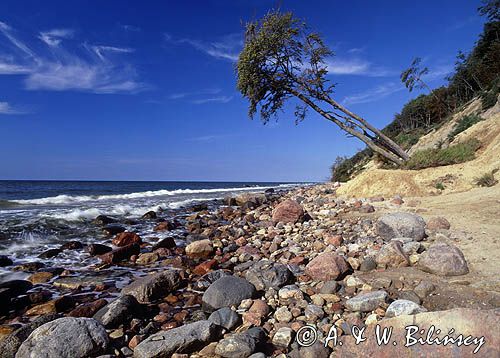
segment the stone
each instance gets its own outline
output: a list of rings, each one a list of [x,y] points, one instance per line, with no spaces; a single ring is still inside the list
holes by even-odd
[[[304,211],[301,205],[295,201],[290,199],[288,199],[275,206],[277,207],[273,210],[272,219],[274,222],[291,223],[296,223],[300,221],[304,218]]]
[[[406,267],[410,265],[409,259],[408,255],[404,251],[401,242],[397,241],[392,241],[385,245],[380,249],[375,258],[378,267],[383,268],[393,268]]]
[[[429,294],[435,290],[435,287],[433,283],[429,281],[422,281],[414,288],[414,292],[422,299],[426,298]]]
[[[159,222],[154,228],[153,230],[158,232],[161,231],[168,231],[173,229],[176,227],[171,222],[167,221],[162,221],[164,222]]]
[[[205,239],[201,240],[195,241],[187,245],[185,250],[188,257],[193,258],[207,258],[211,256],[213,252],[213,248],[212,243],[209,239]]]
[[[322,308],[318,306],[313,304],[309,304],[305,309],[304,314],[307,322],[314,322],[318,321],[323,318],[325,314]]]
[[[116,235],[125,231],[127,229],[121,225],[113,223],[112,223],[105,225],[102,230],[103,230],[104,234],[109,235],[109,236]]]
[[[155,262],[159,260],[160,256],[157,253],[153,252],[147,252],[149,253],[144,253],[140,254],[135,263],[141,265],[147,265]]]
[[[157,215],[155,211],[149,211],[145,213],[142,217],[142,219],[156,219],[157,217]]]
[[[120,325],[128,322],[137,315],[141,312],[141,307],[134,296],[130,295],[123,295],[113,301],[109,303],[98,311],[93,317],[95,319],[102,323],[106,328],[116,328]]]
[[[423,271],[442,276],[453,276],[464,275],[469,272],[468,266],[464,256],[460,249],[455,246],[445,243],[436,243],[429,247],[425,252],[421,254],[418,263],[418,268]]]
[[[206,273],[202,277],[197,281],[196,281],[194,285],[195,289],[200,290],[205,290],[213,283],[222,277],[226,276],[230,276],[230,274],[222,270],[217,270]]]
[[[377,268],[377,263],[374,257],[370,256],[368,256],[364,258],[360,265],[360,271],[365,272],[371,271]]]
[[[329,348],[325,347],[323,343],[319,341],[315,341],[317,342],[311,345],[312,346],[305,347],[301,347],[299,351],[299,356],[296,358],[327,358],[330,356],[330,352]]]
[[[130,259],[131,256],[135,255],[139,255],[140,251],[140,247],[138,243],[134,243],[126,246],[120,247],[102,255],[100,255],[100,258],[104,264],[112,264],[120,262],[126,260]]]
[[[356,296],[347,300],[345,304],[346,308],[350,310],[356,312],[360,311],[363,312],[369,312],[374,310],[385,302],[387,298],[387,291],[380,290],[364,293],[359,294]]]
[[[224,328],[229,331],[233,330],[233,329],[241,324],[242,320],[239,314],[227,307],[224,307],[214,312],[209,316],[208,320],[213,323]]]
[[[418,241],[422,240],[425,236],[425,220],[420,216],[415,214],[404,212],[393,213],[385,214],[378,219],[376,223],[376,228],[378,235],[387,240],[399,237],[410,237]]]
[[[38,258],[47,259],[54,257],[58,255],[62,252],[62,250],[57,248],[53,248],[55,249],[50,249],[45,251],[39,255],[38,254]]]
[[[215,349],[216,354],[225,358],[245,358],[249,357],[253,353],[254,353],[258,342],[253,336],[245,332],[240,334],[235,334],[221,340],[217,345]]]
[[[110,217],[105,215],[98,215],[93,221],[94,224],[102,226],[112,223],[116,222],[116,219]]]
[[[300,300],[304,298],[302,291],[295,285],[289,285],[282,287],[278,292],[278,297],[282,300],[286,301],[293,300]]]
[[[74,299],[70,296],[66,295],[67,296],[62,296],[48,302],[34,306],[25,312],[25,315],[29,316],[42,315],[63,312],[67,311],[74,307],[75,303]]]
[[[415,302],[403,299],[398,299],[390,304],[386,311],[385,317],[388,318],[403,315],[410,315],[424,312],[428,311],[426,309]]]
[[[37,272],[28,277],[28,281],[29,281],[34,284],[46,283],[47,282],[51,280],[54,276],[54,274],[50,272]]]
[[[86,317],[90,318],[94,316],[94,314],[98,311],[103,307],[107,305],[107,301],[104,299],[98,299],[98,300],[91,302],[81,304],[68,313],[68,316],[75,317]]]
[[[268,261],[260,261],[249,269],[244,277],[259,291],[265,290],[272,287],[275,288],[279,288],[288,283],[293,276],[290,270],[285,265]]]
[[[170,237],[167,237],[159,241],[154,245],[153,246],[153,250],[159,249],[160,248],[164,248],[171,249],[176,247],[176,244],[174,238]]]
[[[181,281],[179,270],[166,270],[164,271],[147,275],[136,280],[121,290],[122,295],[131,295],[135,297],[139,303],[149,303],[161,298],[180,287]]]
[[[292,313],[289,311],[287,306],[281,306],[275,311],[274,316],[274,317],[278,322],[287,323],[291,321],[293,317]]]
[[[203,295],[202,298],[203,306],[205,310],[210,311],[216,310],[223,307],[237,306],[245,299],[253,298],[256,292],[255,287],[245,279],[233,276],[224,276],[219,279],[210,285]]]
[[[221,332],[221,328],[208,320],[202,320],[165,331],[161,331],[146,338],[134,348],[134,358],[158,358],[169,357],[175,353],[190,353],[202,348],[211,342],[219,338]]]
[[[277,330],[272,339],[272,342],[275,346],[287,348],[290,344],[292,342],[293,336],[293,331],[291,328],[287,327],[282,327]]]
[[[342,337],[343,346],[336,346],[336,356],[343,357],[481,357],[500,357],[500,328],[498,324],[500,317],[500,309],[486,310],[479,310],[458,308],[451,310],[421,313],[413,315],[403,315],[383,320],[379,322],[381,332],[386,328],[392,327],[392,334],[389,341],[396,341],[396,345],[390,344],[384,345],[382,351],[375,339],[368,339],[361,344],[356,344],[352,336]],[[440,344],[414,344],[410,346],[405,346],[408,333],[410,338],[426,340],[427,335],[431,333],[433,343],[437,338],[441,342],[449,333],[451,329],[453,333],[449,335],[456,339],[460,334],[466,344],[450,343],[446,345]],[[408,331],[409,326],[417,327],[425,331],[422,333],[412,330]],[[430,331],[430,327],[434,327],[433,335]],[[472,353],[478,349],[477,354]]]
[[[21,345],[35,329],[46,323],[54,320],[61,317],[57,314],[51,314],[49,315],[44,315],[36,318],[32,321],[22,326],[11,333],[7,336],[0,340],[0,358],[13,358]]]
[[[87,246],[87,250],[88,252],[91,256],[102,255],[104,254],[112,251],[112,248],[106,245],[100,244],[91,244]]]
[[[133,244],[139,244],[139,246],[142,242],[142,238],[141,240],[140,236],[135,233],[131,232],[125,232],[118,233],[112,241],[113,246],[122,247],[127,246]]]
[[[347,273],[350,269],[349,265],[344,258],[336,254],[331,252],[327,252],[319,255],[306,265],[305,273],[313,279],[323,281],[335,280],[339,279]]]
[[[366,205],[363,205],[358,209],[360,213],[372,213],[376,210],[375,209],[372,205],[368,204],[364,204]]]
[[[322,285],[320,291],[318,291],[322,294],[333,294],[337,292],[339,290],[340,286],[336,281],[327,281]]]
[[[60,248],[62,250],[78,250],[83,248],[83,244],[79,241],[73,240],[74,241],[69,241],[61,245]]]
[[[105,329],[98,321],[88,318],[63,317],[46,323],[35,329],[21,345],[15,357],[18,358],[58,357],[63,358],[82,358],[99,355],[105,353],[109,342],[108,334]]]
[[[4,267],[9,266],[13,264],[13,262],[8,256],[4,255],[0,255],[0,267]]]
[[[430,219],[429,219],[427,223],[426,228],[433,231],[435,230],[439,230],[443,229],[446,230],[450,229],[450,225],[451,226],[449,222],[446,218],[442,217],[434,217]]]

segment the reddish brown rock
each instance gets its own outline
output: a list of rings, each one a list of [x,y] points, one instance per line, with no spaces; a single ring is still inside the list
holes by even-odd
[[[130,259],[134,255],[138,255],[140,252],[140,247],[138,243],[134,243],[123,247],[120,247],[112,251],[102,255],[100,257],[103,263],[107,264],[111,264]]]
[[[345,260],[344,258],[331,252],[321,254],[315,258],[306,266],[305,273],[313,279],[316,280],[328,281],[329,280],[336,280],[340,278],[350,270],[349,264]]]
[[[174,229],[174,225],[170,222],[166,221],[158,223],[155,227],[154,230],[155,231],[168,231]]]
[[[217,261],[215,259],[211,259],[213,260],[206,261],[200,264],[193,269],[193,273],[201,276],[207,273],[211,270],[217,265]]]
[[[375,260],[378,266],[382,268],[395,267],[405,267],[410,266],[408,255],[404,251],[402,245],[400,241],[392,241],[382,247],[376,256]]]
[[[133,244],[141,244],[142,242],[141,238],[136,234],[131,232],[123,232],[118,234],[117,234],[115,238],[113,239],[112,244],[119,247],[122,247]]]
[[[300,204],[293,200],[289,199],[280,203],[273,211],[272,220],[275,222],[292,223],[296,223],[304,218],[304,211]]]
[[[51,280],[54,276],[54,274],[50,272],[37,272],[28,277],[28,281],[29,281],[34,284],[45,283]]]
[[[336,235],[328,233],[328,234],[325,235],[325,240],[327,244],[333,245],[337,247],[343,244],[343,239],[341,235]]]
[[[90,318],[93,317],[96,312],[107,304],[107,301],[104,299],[95,300],[97,301],[82,304],[78,306],[68,313],[69,316],[76,317],[86,317]]]
[[[450,224],[448,220],[446,218],[442,217],[433,217],[427,221],[426,228],[430,230],[436,230],[443,229],[447,230],[450,229]]]

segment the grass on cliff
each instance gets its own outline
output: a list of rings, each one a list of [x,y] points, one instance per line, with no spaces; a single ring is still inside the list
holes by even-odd
[[[457,124],[454,128],[448,135],[450,142],[455,138],[455,136],[462,132],[466,130],[475,124],[485,119],[476,115],[467,115],[469,116],[464,116]]]
[[[442,166],[461,163],[474,159],[476,150],[481,146],[480,140],[474,139],[469,140],[449,147],[441,149],[437,148],[421,150],[414,153],[405,165],[405,169],[417,170],[432,167]]]
[[[497,169],[496,169],[491,172],[488,172],[479,177],[474,180],[474,182],[477,186],[484,187],[490,187],[496,185],[499,181],[495,179],[494,174],[499,170]]]

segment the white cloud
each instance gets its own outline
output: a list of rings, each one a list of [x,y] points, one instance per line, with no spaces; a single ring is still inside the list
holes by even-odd
[[[9,43],[30,57],[21,56],[17,53],[11,54],[9,58],[0,58],[0,74],[8,75],[17,74],[23,75],[25,85],[28,90],[39,90],[62,91],[70,90],[97,93],[135,93],[148,88],[145,84],[139,81],[135,69],[130,65],[122,61],[116,56],[110,57],[110,53],[119,54],[131,53],[134,49],[111,46],[99,45],[82,45],[87,51],[81,51],[82,46],[77,47],[80,51],[70,52],[61,46],[61,39],[73,37],[73,31],[66,29],[57,29],[41,33],[39,38],[52,48],[51,52],[44,54],[36,53],[14,35],[11,27],[0,21],[0,34],[3,34]]]
[[[181,99],[198,96],[203,95],[213,95],[217,94],[221,92],[221,89],[213,88],[209,88],[207,89],[203,89],[198,91],[174,93],[167,96],[168,99],[173,100]]]
[[[39,39],[45,43],[49,46],[53,47],[57,47],[62,41],[64,39],[72,38],[74,34],[74,31],[70,29],[53,29],[49,31],[40,32],[39,37]]]
[[[362,92],[345,97],[342,103],[346,105],[365,103],[376,101],[386,97],[392,94],[400,91],[405,89],[400,83],[389,82],[375,87],[367,91]]]
[[[0,102],[0,114],[22,114],[26,112],[14,109],[8,102]]]
[[[356,58],[348,59],[335,58],[327,61],[326,62],[327,69],[329,74],[342,75],[359,75],[373,77],[384,77],[391,76],[395,74],[395,72],[386,69],[382,67],[376,66],[369,62],[361,59]]]
[[[216,96],[218,97],[214,97],[199,99],[190,101],[194,104],[204,104],[214,102],[222,103],[226,103],[232,100],[233,97],[231,96]]]
[[[172,35],[165,33],[164,37],[167,42],[178,44],[186,44],[215,58],[233,61],[237,61],[239,53],[243,46],[243,35],[238,33],[226,35],[214,41],[204,41],[188,38],[175,39]]]

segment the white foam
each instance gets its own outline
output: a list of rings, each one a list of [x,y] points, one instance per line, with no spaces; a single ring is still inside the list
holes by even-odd
[[[61,195],[50,197],[35,199],[11,200],[11,202],[22,204],[46,205],[49,204],[66,204],[96,201],[127,199],[133,199],[160,196],[169,196],[183,194],[192,194],[215,193],[227,192],[248,191],[253,191],[264,190],[275,187],[290,187],[302,184],[281,184],[276,186],[260,186],[250,187],[228,188],[204,189],[187,189],[165,190],[149,191],[124,194],[105,195],[95,196],[79,196]]]

